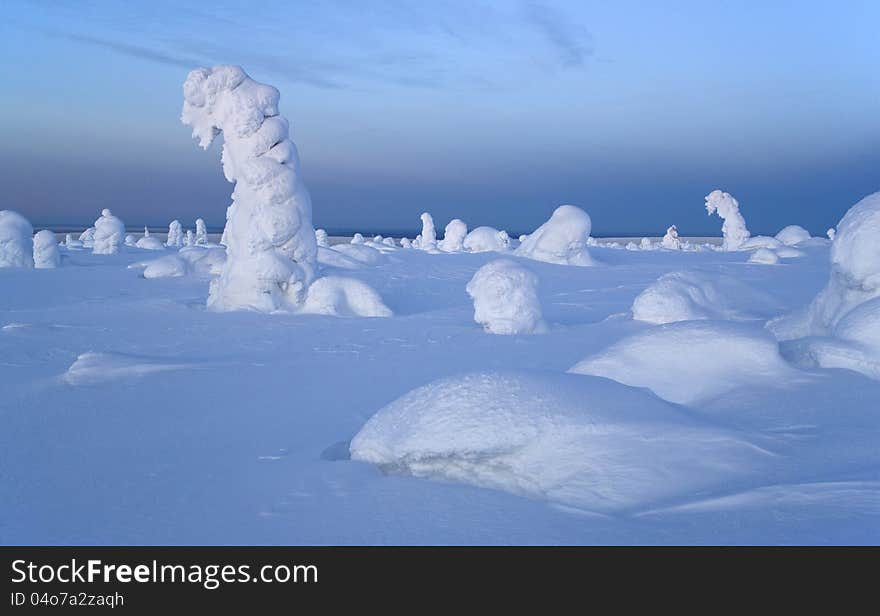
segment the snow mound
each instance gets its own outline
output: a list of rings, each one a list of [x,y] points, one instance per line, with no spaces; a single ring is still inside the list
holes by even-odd
[[[727,276],[686,271],[666,273],[649,286],[636,297],[632,306],[633,319],[656,324],[693,320],[747,320],[760,318],[760,314],[773,313],[777,304],[767,295],[736,279]]]
[[[196,272],[214,275],[221,275],[226,259],[226,252],[224,248],[220,246],[204,246],[194,245],[182,248],[177,255],[187,262],[189,269]]]
[[[166,246],[162,241],[155,237],[150,235],[146,235],[136,241],[136,247],[147,250],[164,250]]]
[[[64,244],[68,249],[79,249],[83,247],[83,243],[77,239],[74,238],[72,234],[68,233],[65,237]]]
[[[30,268],[34,267],[33,250],[33,229],[29,221],[16,212],[9,210],[0,210],[0,267],[19,267]]]
[[[358,269],[363,268],[364,264],[349,257],[334,249],[327,247],[319,246],[317,253],[317,262],[324,267],[333,267],[345,269]]]
[[[467,251],[475,253],[492,251],[497,252],[504,252],[508,250],[510,245],[510,239],[507,233],[488,226],[481,226],[474,229],[468,233],[463,242],[463,246]]]
[[[329,238],[326,230],[322,229],[317,229],[315,232],[316,239],[316,243],[318,247],[330,247]]]
[[[755,250],[763,248],[771,250],[777,250],[783,248],[785,245],[774,237],[760,235],[758,236],[753,236],[746,240],[739,246],[739,250]]]
[[[682,250],[682,245],[678,234],[676,225],[673,225],[668,228],[666,233],[661,241],[662,248],[669,250]]]
[[[117,217],[113,215],[109,209],[103,209],[101,217],[96,220],[94,226],[95,231],[93,241],[93,253],[106,255],[118,253],[120,244],[123,244],[125,236],[125,228],[123,222]]]
[[[232,204],[228,209],[223,241],[227,248],[227,258],[220,276],[211,282],[208,300],[208,307],[215,310],[252,309],[267,312],[298,307],[304,302],[307,287],[313,278],[317,252],[310,197],[302,178],[296,146],[289,138],[289,123],[278,112],[279,91],[274,87],[254,81],[238,66],[225,65],[212,68],[199,68],[190,72],[184,84],[184,102],[181,120],[191,128],[205,150],[220,132],[224,137],[222,161],[225,178],[235,184]]]
[[[127,234],[124,239],[124,245],[131,247],[135,247],[136,245],[136,240],[135,236],[131,234]]]
[[[361,245],[365,243],[365,239],[361,233],[355,233],[350,241],[350,244],[357,245]]]
[[[56,236],[51,230],[42,230],[33,237],[33,254],[34,266],[37,268],[56,268],[60,266],[61,262],[61,255]]]
[[[392,311],[385,305],[377,292],[368,285],[356,279],[333,276],[327,276],[316,280],[310,285],[305,302],[302,309],[303,313],[351,317],[389,317],[393,315]]]
[[[798,258],[806,256],[806,253],[798,249],[787,246],[784,246],[774,251],[780,258]]]
[[[723,237],[722,249],[726,251],[740,250],[745,241],[749,239],[750,235],[743,217],[739,210],[739,203],[733,196],[720,190],[715,190],[705,197],[705,206],[709,215],[716,213],[723,219],[722,229]]]
[[[759,248],[751,254],[748,260],[749,263],[768,264],[779,264],[779,256],[773,250],[766,248]]]
[[[737,433],[713,425],[644,391],[601,378],[537,373],[503,372],[474,374],[437,380],[408,393],[378,411],[350,442],[351,459],[374,464],[387,473],[461,482],[605,513],[635,508],[720,484],[753,472],[764,464],[770,455],[741,438]]]
[[[788,246],[792,246],[804,241],[811,239],[810,233],[802,227],[797,225],[789,225],[780,230],[775,237],[780,242]]]
[[[178,277],[186,275],[189,270],[189,263],[178,254],[170,254],[148,262],[143,272],[143,277],[149,279],[159,278]]]
[[[83,232],[79,237],[79,241],[82,242],[83,247],[91,248],[93,247],[94,239],[96,231],[95,227],[90,227]]]
[[[801,378],[802,373],[789,366],[781,355],[776,340],[764,330],[743,324],[721,321],[683,321],[654,327],[626,338],[575,365],[568,372],[607,377],[631,386],[649,388],[662,398],[676,403],[693,404],[707,401],[744,386],[774,386]]]
[[[336,251],[353,260],[366,265],[378,265],[386,262],[388,258],[378,250],[363,244],[339,244],[330,249]]]
[[[171,363],[166,361],[115,353],[88,352],[80,355],[62,376],[63,380],[71,385],[82,385],[97,384],[127,378],[143,376],[151,373],[196,368],[195,364]]]
[[[556,209],[550,219],[528,236],[515,251],[515,255],[551,263],[584,266],[592,265],[593,261],[588,252],[586,243],[591,231],[591,220],[589,215],[581,209],[571,205],[563,205]]]
[[[459,219],[453,219],[446,225],[444,233],[444,238],[439,243],[440,250],[447,252],[461,252],[464,248],[464,241],[468,233],[467,223]]]
[[[546,330],[537,293],[538,280],[534,273],[507,259],[500,259],[488,263],[478,270],[465,288],[474,301],[474,320],[483,326],[486,332],[494,334],[529,334],[538,333]]]

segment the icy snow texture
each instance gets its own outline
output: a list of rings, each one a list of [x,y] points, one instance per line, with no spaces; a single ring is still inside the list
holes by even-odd
[[[0,210],[0,267],[21,267],[30,268],[34,267],[33,250],[33,229],[29,221],[16,212],[9,210]]]
[[[474,302],[474,320],[483,326],[486,332],[494,334],[529,334],[538,333],[546,330],[537,293],[538,280],[534,273],[525,269],[509,259],[499,259],[488,263],[480,268],[468,283],[466,289]]]
[[[666,233],[662,239],[661,244],[663,248],[671,250],[681,250],[681,241],[678,234],[676,225],[673,225],[668,228]]]
[[[390,317],[393,313],[383,302],[379,294],[368,285],[356,279],[333,276],[327,276],[316,280],[310,285],[305,302],[301,311],[305,313],[351,317]]]
[[[187,229],[185,235],[184,246],[189,247],[195,245],[195,239],[192,230]]]
[[[765,331],[749,325],[723,321],[684,321],[654,327],[626,338],[575,365],[568,372],[607,377],[631,386],[649,388],[661,397],[672,402],[690,404],[705,402],[742,386],[779,386],[785,382],[798,379],[800,373],[787,364],[780,354],[776,340]]]
[[[420,217],[422,224],[422,231],[418,239],[419,241],[419,249],[427,251],[434,251],[437,247],[436,235],[434,222],[432,217],[428,212],[423,212]]]
[[[412,242],[409,238],[404,237],[400,239],[400,243],[401,247],[405,249],[409,249],[413,248]]]
[[[464,248],[464,241],[468,233],[467,223],[459,219],[453,219],[446,225],[444,233],[444,238],[439,243],[440,250],[447,252],[461,252]]]
[[[139,248],[149,250],[165,250],[165,245],[162,241],[155,237],[150,235],[148,230],[146,229],[143,237],[137,240],[136,245]]]
[[[206,225],[202,218],[196,219],[195,244],[198,245],[207,245],[208,241],[208,235]]]
[[[775,237],[782,243],[788,246],[792,246],[806,240],[811,238],[810,233],[802,227],[797,225],[789,225],[780,230]]]
[[[490,372],[440,379],[409,392],[377,412],[350,442],[351,459],[372,463],[388,473],[468,483],[600,512],[612,512],[688,493],[747,474],[766,463],[770,456],[732,431],[711,424],[644,391],[601,378],[538,373]]]
[[[772,314],[776,303],[767,295],[736,279],[716,273],[708,274],[697,272],[681,271],[665,274],[642,291],[635,299],[632,306],[633,319],[658,324],[692,320],[745,320],[760,318],[754,313]]]
[[[369,246],[361,244],[340,244],[330,249],[338,252],[349,258],[366,265],[378,265],[387,261],[387,257],[378,250]]]
[[[183,122],[191,127],[203,148],[207,148],[221,131],[224,136],[222,161],[225,178],[235,184],[232,205],[228,208],[224,239],[227,249],[227,258],[221,275],[211,283],[207,306],[215,310],[253,309],[263,311],[295,308],[302,304],[316,264],[317,246],[311,219],[311,202],[300,172],[297,149],[289,137],[287,120],[278,115],[279,90],[250,79],[239,66],[200,68],[190,72],[184,84]]]
[[[507,233],[488,226],[481,226],[474,229],[468,233],[463,242],[463,248],[472,253],[495,251],[496,252],[504,252],[508,250],[510,243],[510,239]]]
[[[52,231],[48,230],[40,230],[33,238],[33,252],[34,266],[37,268],[55,268],[60,266],[61,260],[61,256],[56,237]]]
[[[109,209],[104,209],[100,217],[95,221],[94,226],[95,230],[93,242],[93,253],[106,255],[118,253],[120,245],[124,243],[125,229],[123,222],[117,217],[113,215]]]
[[[166,238],[166,245],[170,247],[181,247],[183,244],[183,232],[181,223],[176,219],[169,223],[169,229]]]
[[[88,248],[92,248],[96,231],[95,227],[90,227],[83,232],[79,237],[79,241],[82,242],[83,246]]]
[[[330,246],[327,232],[323,229],[317,229],[315,232],[317,246],[322,247],[328,247]]]
[[[739,205],[737,200],[729,194],[720,190],[713,190],[705,199],[707,212],[711,215],[716,212],[723,220],[722,230],[723,236],[723,242],[722,246],[725,251],[739,250],[750,235],[743,217],[739,210]]]
[[[779,256],[773,250],[766,248],[758,248],[749,256],[748,262],[762,264],[775,264],[779,263]]]
[[[591,231],[591,220],[588,214],[579,208],[571,205],[562,205],[555,210],[550,219],[528,236],[515,251],[515,255],[551,263],[584,266],[592,265],[593,262],[587,250],[586,243]]]
[[[83,243],[75,238],[74,240],[73,234],[66,234],[64,243],[67,248],[74,248],[78,249],[83,247]]]

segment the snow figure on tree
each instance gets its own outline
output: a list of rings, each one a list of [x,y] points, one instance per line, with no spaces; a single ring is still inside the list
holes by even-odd
[[[739,205],[737,200],[729,194],[720,190],[715,190],[705,197],[706,207],[709,214],[717,213],[724,221],[722,226],[723,240],[722,249],[726,251],[734,251],[740,249],[745,242],[749,239],[751,235],[746,226],[745,220],[739,210]]]
[[[207,304],[213,310],[252,309],[266,312],[300,307],[304,301],[307,289],[314,276],[317,248],[311,217],[311,202],[300,172],[297,149],[289,137],[287,120],[278,114],[279,91],[273,87],[253,81],[240,67],[227,65],[211,69],[200,68],[190,72],[184,85],[183,123],[192,127],[201,147],[206,149],[221,131],[224,136],[222,161],[225,178],[235,184],[223,237],[228,256],[220,276],[212,282]]]
[[[206,225],[202,218],[198,218],[196,221],[195,244],[198,245],[208,245],[208,235]]]
[[[666,233],[660,242],[663,248],[671,250],[682,250],[681,242],[678,234],[676,225],[673,225],[668,228]]]

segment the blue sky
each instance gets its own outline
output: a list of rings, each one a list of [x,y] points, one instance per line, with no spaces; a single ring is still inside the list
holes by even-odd
[[[109,206],[129,224],[165,224],[176,216],[189,227],[198,215],[221,227],[232,186],[221,177],[218,149],[201,152],[179,121],[182,83],[190,67],[223,63],[240,63],[253,78],[277,86],[302,159],[304,176],[312,194],[315,224],[332,230],[399,231],[416,229],[420,211],[431,211],[441,229],[452,216],[517,232],[533,229],[560,203],[574,203],[590,212],[597,233],[658,233],[674,222],[685,233],[719,233],[720,221],[705,216],[702,197],[716,187],[735,194],[753,232],[773,233],[785,224],[799,223],[820,234],[861,197],[880,188],[880,45],[876,45],[879,2],[705,2],[362,1],[314,2],[51,2],[6,0],[0,32],[0,207],[21,211],[36,224],[88,222]]]

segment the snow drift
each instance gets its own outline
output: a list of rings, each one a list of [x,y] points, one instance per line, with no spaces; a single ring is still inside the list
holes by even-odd
[[[600,512],[613,512],[641,506],[723,483],[755,471],[770,457],[734,432],[710,424],[644,391],[601,378],[537,373],[493,372],[441,379],[415,389],[378,411],[350,442],[351,459],[372,463],[387,473],[462,482]]]
[[[587,250],[587,240],[591,231],[591,220],[588,214],[581,209],[571,205],[562,205],[555,210],[550,219],[528,236],[515,251],[515,255],[551,263],[584,266],[592,265],[593,261]]]
[[[791,367],[780,354],[776,340],[761,328],[727,321],[683,321],[654,327],[626,338],[575,365],[568,372],[606,377],[634,387],[647,387],[661,397],[672,402],[690,404],[705,402],[741,387],[752,386],[778,386],[804,378],[803,374]]]
[[[778,240],[783,244],[789,246],[793,246],[803,241],[811,239],[810,233],[802,227],[797,225],[789,225],[780,230],[775,237]]]
[[[350,317],[389,317],[393,315],[392,311],[385,305],[377,292],[368,285],[356,279],[333,276],[327,276],[316,280],[310,285],[306,299],[302,309],[303,313]]]
[[[183,124],[191,126],[202,147],[206,149],[220,132],[224,135],[222,160],[225,179],[235,184],[232,205],[228,208],[224,239],[227,250],[227,258],[221,276],[212,282],[207,302],[213,310],[253,309],[263,311],[297,308],[305,301],[306,289],[313,277],[316,262],[317,244],[311,220],[311,202],[300,172],[297,149],[289,138],[288,121],[278,114],[279,91],[273,87],[253,81],[240,67],[226,65],[211,69],[200,68],[190,72],[184,84]]]
[[[488,263],[479,269],[465,288],[474,301],[474,320],[483,326],[486,332],[496,334],[529,334],[543,332],[546,328],[542,316],[541,308],[537,295],[537,276],[528,270],[507,259],[500,259]]]

